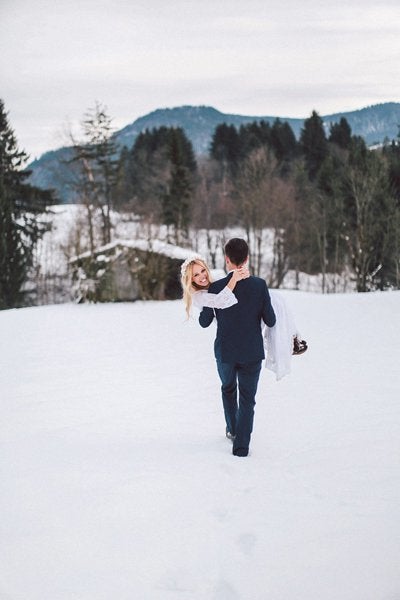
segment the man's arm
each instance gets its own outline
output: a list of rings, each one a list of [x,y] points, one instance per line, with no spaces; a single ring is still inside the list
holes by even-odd
[[[208,327],[212,322],[214,318],[214,311],[213,309],[208,307],[204,307],[199,316],[199,324],[204,328]]]
[[[214,318],[215,314],[213,308],[208,307],[204,307],[199,316],[199,324],[204,328],[208,327],[212,322]],[[232,276],[233,275],[228,275],[227,277],[212,283],[207,292],[214,294],[220,292],[229,282]]]
[[[263,306],[262,314],[262,318],[265,323],[268,327],[273,327],[276,322],[276,317],[272,306],[270,296],[267,287],[265,283],[265,292]]]

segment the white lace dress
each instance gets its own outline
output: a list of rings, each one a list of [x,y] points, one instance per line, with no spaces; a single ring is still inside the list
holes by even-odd
[[[293,336],[299,335],[292,315],[282,295],[274,290],[270,290],[271,301],[276,317],[276,324],[272,328],[265,326],[263,327],[264,344],[266,355],[265,367],[274,372],[278,381],[280,379],[290,372],[293,347]],[[219,294],[209,293],[205,290],[198,291],[193,294],[193,305],[200,310],[205,306],[207,307],[221,309],[229,308],[238,302],[236,297],[228,287],[225,287]]]
[[[225,287],[218,294],[210,293],[206,290],[201,290],[194,293],[192,297],[194,307],[195,306],[200,310],[204,307],[223,309],[228,308],[232,306],[238,302],[237,298],[229,288]]]
[[[274,327],[264,327],[264,344],[266,355],[265,367],[274,372],[276,376],[276,380],[279,380],[286,375],[290,373],[293,348],[293,336],[300,336],[295,324],[293,316],[282,295],[274,290],[269,290],[272,304],[276,317],[276,323]]]

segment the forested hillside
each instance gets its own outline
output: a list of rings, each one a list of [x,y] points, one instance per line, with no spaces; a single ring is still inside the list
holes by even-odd
[[[302,275],[319,278],[321,292],[399,289],[400,285],[400,146],[399,137],[377,149],[369,148],[362,137],[355,135],[346,119],[331,124],[328,133],[321,117],[315,111],[305,120],[298,138],[288,122],[277,119],[272,123],[253,121],[239,127],[224,123],[215,127],[207,155],[198,156],[183,128],[162,126],[140,132],[132,147],[119,147],[106,109],[98,104],[85,115],[80,136],[64,156],[62,175],[64,186],[82,210],[58,250],[65,258],[54,299],[64,298],[71,285],[70,259],[85,252],[94,257],[99,247],[112,243],[121,233],[116,233],[117,223],[132,222],[135,228],[126,227],[122,236],[145,239],[150,245],[155,238],[191,250],[198,250],[198,239],[202,240],[202,249],[212,267],[219,267],[216,257],[229,231],[237,231],[249,241],[252,272],[266,279],[269,285],[276,288],[286,285],[299,289]],[[20,305],[23,301],[20,292],[33,286],[37,289],[35,303],[46,297],[50,270],[33,252],[46,229],[53,227],[49,214],[41,223],[33,216],[41,191],[24,183],[29,173],[20,169],[26,156],[16,149],[7,157],[10,148],[5,139],[3,156],[9,160],[9,173],[3,173],[3,209],[7,232],[0,257],[7,277],[2,300],[4,306]],[[40,206],[57,203],[57,197],[47,190]],[[17,247],[22,267],[9,259]],[[92,274],[106,271],[98,266],[87,275],[96,284]],[[25,193],[33,197],[30,205],[24,204]],[[21,228],[22,218],[28,225],[25,234]],[[60,276],[53,268],[51,277]],[[6,297],[13,288],[12,299]]]
[[[144,131],[166,127],[182,128],[190,141],[197,156],[208,155],[212,138],[216,127],[222,124],[233,125],[238,129],[253,122],[264,122],[272,126],[277,117],[267,116],[256,117],[223,113],[212,107],[202,106],[183,106],[170,109],[159,109],[139,118],[114,134],[114,141],[121,151],[122,147],[132,148],[138,135]],[[328,135],[331,126],[340,122],[341,118],[345,117],[354,134],[362,137],[368,146],[379,144],[396,138],[400,121],[400,103],[385,103],[354,111],[333,114],[321,117],[326,135]],[[67,162],[71,152],[70,146],[46,153],[28,165],[31,172],[31,183],[42,188],[55,188],[62,202],[74,202],[74,192],[68,184],[70,172]],[[299,139],[304,122],[301,118],[282,117],[278,119],[289,124],[296,138]]]
[[[241,226],[252,241],[252,266],[256,273],[267,277],[271,285],[279,287],[288,271],[329,274],[340,274],[347,270],[353,274],[358,291],[399,287],[400,199],[400,146],[396,140],[379,150],[370,150],[362,138],[353,134],[346,118],[331,126],[328,136],[318,113],[314,112],[305,122],[298,140],[288,123],[277,120],[271,125],[265,122],[255,122],[239,127],[224,124],[215,128],[208,156],[195,159],[192,145],[182,129],[164,127],[140,133],[132,149],[124,148],[115,166],[115,185],[112,192],[113,206],[119,210],[133,213],[146,222],[165,224],[169,227],[169,242],[190,245],[189,230]],[[266,231],[273,232],[273,263],[269,274],[261,273],[261,258],[267,244]]]

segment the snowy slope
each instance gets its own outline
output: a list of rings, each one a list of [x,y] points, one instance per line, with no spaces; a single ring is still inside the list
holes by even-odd
[[[230,442],[226,441],[212,348],[214,329],[202,330],[195,321],[185,322],[182,302],[99,305],[61,305],[0,312],[1,465],[0,600],[398,600],[400,596],[400,498],[399,465],[400,414],[399,389],[400,292],[323,296],[298,292],[282,292],[289,302],[300,330],[311,346],[307,354],[293,359],[292,374],[278,383],[267,369],[261,374],[250,457],[232,457]]]

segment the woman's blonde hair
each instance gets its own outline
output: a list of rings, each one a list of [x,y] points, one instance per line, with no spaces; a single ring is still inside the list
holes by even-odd
[[[181,267],[181,283],[183,291],[183,297],[187,318],[189,318],[192,304],[192,296],[194,292],[204,289],[196,285],[193,281],[193,268],[195,264],[206,269],[207,274],[210,284],[211,282],[211,276],[209,268],[204,259],[198,257],[186,260]]]

